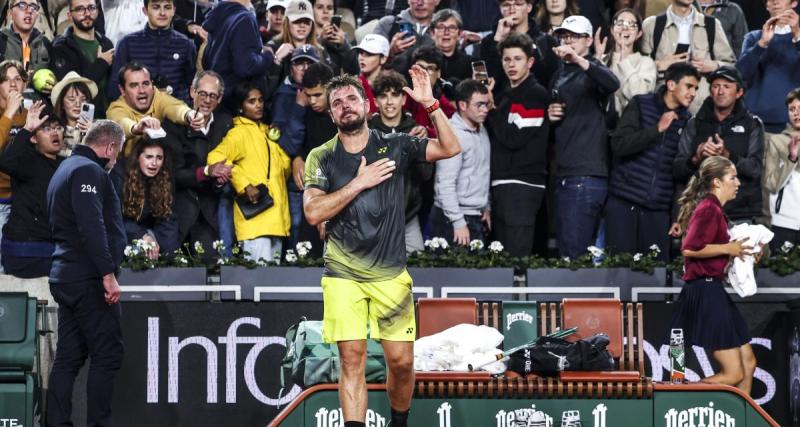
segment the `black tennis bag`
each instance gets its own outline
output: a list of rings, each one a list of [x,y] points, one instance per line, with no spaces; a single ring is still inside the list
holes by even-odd
[[[532,373],[549,375],[556,374],[561,371],[605,371],[614,369],[613,357],[606,349],[610,341],[606,334],[598,334],[591,337],[573,342],[560,338],[555,338],[544,336],[538,338],[531,346],[518,350],[510,355],[506,368],[523,376]]]

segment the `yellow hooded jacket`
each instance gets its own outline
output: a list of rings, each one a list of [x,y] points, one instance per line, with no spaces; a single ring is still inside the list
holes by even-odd
[[[234,201],[234,222],[237,239],[241,241],[267,236],[287,237],[290,229],[290,216],[288,202],[288,192],[286,182],[291,170],[289,157],[277,142],[266,137],[270,126],[262,123],[257,123],[244,117],[238,116],[233,119],[233,126],[215,149],[208,154],[207,161],[209,165],[223,161],[232,166],[232,185],[237,195],[244,193],[247,185],[266,184],[275,205],[249,220],[245,219],[238,205]],[[268,155],[270,159],[270,176],[267,177]]]

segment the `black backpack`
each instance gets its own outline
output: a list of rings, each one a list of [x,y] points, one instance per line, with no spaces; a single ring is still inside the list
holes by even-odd
[[[666,26],[667,20],[666,13],[656,16],[656,20],[653,35],[653,47],[651,53],[651,58],[655,61],[657,50],[661,40],[662,34]],[[716,32],[716,20],[714,17],[704,16],[705,27],[709,48],[710,59],[715,61],[714,47]]]
[[[569,342],[562,338],[557,338],[546,336],[539,337],[533,345],[521,349],[511,354],[506,368],[523,376],[533,372],[541,374],[556,374],[561,371],[605,371],[614,369],[614,360],[606,348],[610,341],[606,334],[598,334],[591,337],[574,342]]]

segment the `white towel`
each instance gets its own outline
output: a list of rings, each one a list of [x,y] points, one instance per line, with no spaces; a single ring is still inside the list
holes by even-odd
[[[456,371],[467,372],[470,364],[479,365],[488,360],[493,360],[495,355],[502,353],[497,347],[503,340],[503,335],[496,329],[482,325],[460,324],[436,334],[420,338],[414,343],[414,363],[416,371]],[[481,369],[497,374],[504,372],[506,367],[503,362],[498,361]]]
[[[755,256],[746,254],[743,258],[735,257],[728,271],[728,279],[731,285],[740,297],[746,297],[754,295],[757,290],[757,286],[754,275],[754,268]],[[730,238],[731,241],[736,240],[745,239],[742,244],[754,247],[749,251],[755,254],[761,251],[760,245],[764,245],[770,242],[775,234],[766,227],[762,225],[739,224],[729,230]]]

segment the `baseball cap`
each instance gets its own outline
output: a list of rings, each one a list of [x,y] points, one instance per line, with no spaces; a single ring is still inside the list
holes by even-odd
[[[270,10],[275,7],[281,7],[285,9],[286,9],[288,1],[286,0],[268,0],[266,10]]]
[[[736,68],[728,66],[722,66],[713,72],[708,76],[707,81],[710,83],[719,78],[725,79],[731,82],[737,83],[739,87],[743,88],[744,84],[743,80],[740,74]]]
[[[593,30],[591,22],[586,17],[578,15],[573,15],[563,19],[561,26],[554,29],[554,33],[561,31],[568,31],[577,34],[588,35],[586,36],[593,37]]]
[[[285,15],[289,22],[294,22],[301,19],[307,19],[313,22],[314,20],[313,9],[311,3],[307,0],[290,0],[287,5]]]
[[[389,57],[389,41],[383,36],[376,34],[369,34],[364,37],[359,45],[351,47],[354,49],[362,50],[371,54],[378,54]]]
[[[317,64],[320,60],[319,55],[316,48],[309,44],[304,44],[294,49],[292,53],[291,60],[293,62],[300,59],[307,59]]]

